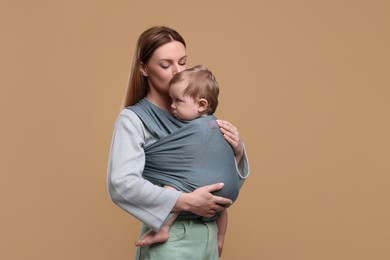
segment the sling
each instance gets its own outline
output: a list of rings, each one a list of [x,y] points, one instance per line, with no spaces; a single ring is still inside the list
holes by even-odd
[[[159,108],[144,98],[135,105],[127,108],[137,114],[145,126],[158,140],[158,141],[144,147],[146,159],[143,177],[155,184],[160,186],[167,185],[184,192],[191,192],[197,188],[207,185],[222,182],[224,183],[224,188],[212,194],[225,197],[235,201],[238,196],[240,187],[239,180],[239,175],[233,151],[230,145],[224,138],[218,126],[214,115],[202,116],[196,119],[189,121],[182,121],[177,119],[166,111]]]

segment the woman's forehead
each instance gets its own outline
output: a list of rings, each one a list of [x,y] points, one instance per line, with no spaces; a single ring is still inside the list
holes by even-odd
[[[155,50],[152,56],[152,59],[163,60],[176,60],[181,59],[186,57],[186,49],[184,45],[180,42],[176,41],[173,41],[168,43],[161,46]]]

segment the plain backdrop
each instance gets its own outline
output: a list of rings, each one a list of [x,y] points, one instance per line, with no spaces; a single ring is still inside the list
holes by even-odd
[[[373,0],[295,1],[284,0],[266,1],[202,1],[48,0],[25,1],[0,0],[0,85],[1,89],[0,166],[0,259],[77,260],[98,259],[133,259],[140,223],[113,204],[107,194],[106,183],[107,162],[113,127],[127,83],[136,41],[141,32],[154,25],[167,25],[179,31],[188,43],[189,67],[202,63],[213,71],[221,87],[220,104],[216,115],[236,125],[245,143],[250,162],[251,172],[238,200],[230,209],[230,221],[222,260],[309,260],[390,259],[389,190],[390,174],[390,75],[390,2]]]

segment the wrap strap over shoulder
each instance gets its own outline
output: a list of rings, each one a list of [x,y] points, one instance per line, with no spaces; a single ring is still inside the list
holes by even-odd
[[[148,130],[158,139],[160,139],[176,131],[189,122],[179,120],[172,116],[171,114],[164,110],[159,108],[145,98],[140,100],[136,105],[127,107],[129,109],[136,113]]]

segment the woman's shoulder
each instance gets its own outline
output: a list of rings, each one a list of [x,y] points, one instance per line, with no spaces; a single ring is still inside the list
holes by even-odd
[[[135,112],[128,108],[124,108],[119,114],[119,116],[123,116],[131,118],[137,118],[139,119]]]
[[[129,109],[125,108],[119,114],[117,118],[117,123],[128,124],[130,124],[138,127],[142,127],[143,125],[141,120],[137,115],[136,113]]]
[[[145,142],[154,141],[153,137],[154,138],[145,126],[142,121],[137,115],[136,113],[130,110],[125,108],[119,114],[116,120],[115,126],[116,132],[121,132],[127,139],[129,134],[132,135],[132,138],[136,138],[136,136],[140,136],[144,141]]]

